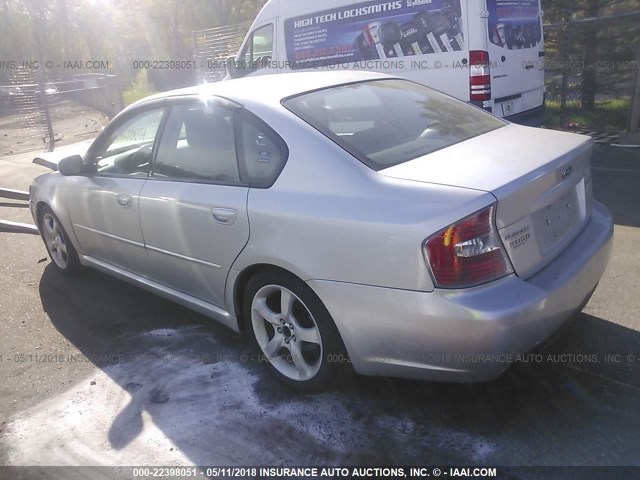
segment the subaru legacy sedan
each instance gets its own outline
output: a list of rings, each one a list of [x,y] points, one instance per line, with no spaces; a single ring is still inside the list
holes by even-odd
[[[302,390],[322,389],[345,369],[363,374],[458,382],[485,381],[499,376],[511,363],[549,338],[586,304],[604,272],[611,254],[613,226],[609,210],[593,200],[590,161],[593,145],[589,137],[514,125],[422,85],[385,75],[359,72],[315,72],[240,79],[159,94],[134,104],[118,115],[94,142],[40,157],[36,161],[59,171],[36,178],[31,188],[31,209],[56,270],[73,275],[86,266],[119,277],[204,314],[251,338],[257,354],[280,381]]]

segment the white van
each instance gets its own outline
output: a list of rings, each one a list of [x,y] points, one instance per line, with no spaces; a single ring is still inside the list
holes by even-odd
[[[332,69],[359,69],[385,72],[421,83],[482,107],[497,116],[512,119],[541,112],[544,102],[544,46],[540,0],[376,0],[363,2],[354,0],[269,0],[258,15],[244,41],[238,56],[228,61],[229,77],[278,73],[311,68]]]

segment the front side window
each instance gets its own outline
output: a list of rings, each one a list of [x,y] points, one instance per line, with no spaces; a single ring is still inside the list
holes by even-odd
[[[211,183],[240,184],[240,175],[237,158],[234,128],[234,112],[219,105],[193,104],[173,107],[169,115],[159,148],[153,171],[153,176],[162,179]]]
[[[273,33],[274,29],[273,24],[269,24],[255,30],[246,44],[240,60],[244,64],[243,67],[249,70],[256,70],[262,68],[271,61],[273,54]]]
[[[147,176],[150,168],[155,140],[165,109],[155,109],[138,114],[128,120],[111,134],[96,155],[96,167],[98,175],[120,175]]]
[[[504,122],[483,111],[427,87],[403,80],[394,79],[363,82],[334,87],[286,99],[283,105],[375,171],[379,171],[431,153],[502,127]]]

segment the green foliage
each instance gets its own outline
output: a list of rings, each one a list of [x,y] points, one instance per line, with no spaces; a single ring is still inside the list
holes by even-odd
[[[600,102],[596,102],[594,108],[590,109],[583,108],[581,102],[576,100],[571,100],[567,102],[564,112],[561,109],[560,101],[547,100],[546,105],[546,111],[549,121],[546,126],[564,128],[572,124],[579,128],[589,128],[599,130],[624,130],[628,117],[630,106],[630,100],[625,98],[623,99],[613,99]]]
[[[123,92],[123,96],[125,107],[139,100],[158,92],[153,90],[149,84],[147,72],[146,70],[140,70],[129,88]]]

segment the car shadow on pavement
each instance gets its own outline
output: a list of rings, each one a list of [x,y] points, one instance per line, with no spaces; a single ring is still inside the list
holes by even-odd
[[[599,465],[638,465],[637,435],[640,418],[637,407],[640,396],[640,358],[640,333],[584,313],[552,344],[540,349],[530,361],[518,363],[499,379],[485,384],[446,384],[378,378],[355,377],[331,391],[316,395],[301,395],[280,386],[254,358],[246,340],[196,313],[97,272],[88,272],[79,279],[62,278],[51,265],[46,268],[40,283],[41,301],[55,328],[98,367],[94,380],[82,381],[56,401],[30,413],[19,447],[37,434],[41,445],[49,430],[52,444],[65,446],[46,453],[43,461],[58,462],[65,458],[92,464],[140,464],[254,465],[373,464]]]

